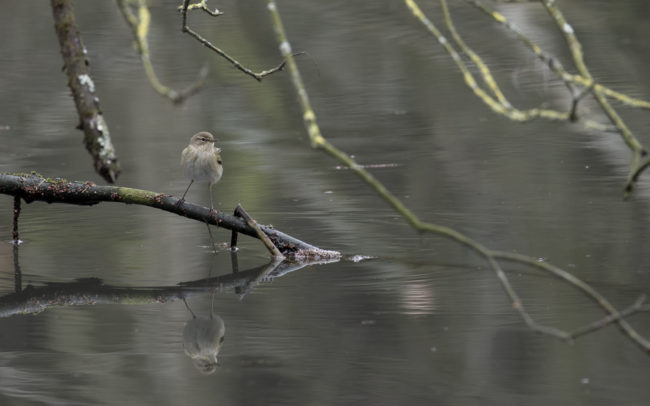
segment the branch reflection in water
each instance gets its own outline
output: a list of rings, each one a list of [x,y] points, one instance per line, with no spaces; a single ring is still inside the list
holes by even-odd
[[[258,285],[313,264],[322,264],[339,260],[321,261],[289,262],[273,258],[270,263],[243,271],[239,271],[236,252],[231,253],[232,272],[225,274],[193,281],[181,282],[174,286],[142,287],[135,288],[106,285],[100,278],[90,277],[70,282],[46,282],[41,286],[28,285],[23,289],[21,285],[21,272],[19,262],[19,251],[17,243],[14,247],[15,291],[0,297],[0,318],[29,314],[36,315],[52,307],[75,306],[90,306],[98,304],[118,304],[127,305],[161,303],[183,300],[192,317],[185,325],[183,333],[183,347],[185,354],[192,358],[195,367],[203,374],[213,374],[219,365],[217,357],[224,340],[225,326],[223,319],[213,311],[214,294],[231,290],[242,299]],[[211,293],[210,317],[196,316],[185,299],[207,293]]]

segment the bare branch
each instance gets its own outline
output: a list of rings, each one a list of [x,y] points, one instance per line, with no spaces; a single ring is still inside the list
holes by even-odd
[[[208,73],[208,69],[206,65],[201,69],[195,81],[187,88],[179,92],[166,86],[161,83],[156,74],[151,61],[148,40],[148,36],[150,21],[151,17],[145,0],[118,0],[118,5],[133,34],[137,51],[140,56],[146,75],[151,85],[156,92],[170,99],[173,103],[177,104],[181,103],[186,99],[200,90]],[[133,4],[137,9],[137,17],[131,8]]]
[[[86,148],[94,159],[95,170],[109,183],[115,183],[120,171],[120,167],[112,143],[107,123],[104,119],[99,106],[99,99],[95,92],[95,85],[89,73],[88,66],[87,52],[82,42],[80,34],[76,26],[74,13],[71,0],[51,0],[56,32],[58,37],[68,79],[68,85],[71,90],[80,119],[79,128],[84,131],[84,140]]]
[[[262,241],[274,258],[279,259],[284,259],[284,256],[278,249],[270,240],[267,235],[263,232],[257,224],[240,204],[238,204],[233,215],[243,218],[248,226],[254,229],[258,238]],[[236,242],[236,230],[233,230],[233,236],[231,240]],[[235,248],[235,245],[231,245],[231,248]]]
[[[223,50],[216,46],[189,27],[187,23],[187,13],[190,8],[190,0],[184,0],[182,7],[181,5],[182,21],[182,32],[186,33],[197,40],[199,43],[213,51],[232,64],[235,68],[248,75],[261,82],[264,77],[284,69],[286,61],[281,62],[280,64],[268,70],[256,73],[247,68]],[[192,8],[198,8],[203,10],[214,16],[218,16],[224,14],[217,10],[211,12],[207,7],[206,0],[204,0],[199,3],[192,5]]]

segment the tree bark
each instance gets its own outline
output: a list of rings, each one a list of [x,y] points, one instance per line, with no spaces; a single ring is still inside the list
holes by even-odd
[[[65,63],[64,67],[68,77],[68,85],[71,90],[80,120],[78,128],[84,131],[84,141],[86,148],[94,159],[95,170],[109,183],[115,183],[120,171],[120,167],[112,143],[108,127],[104,119],[99,106],[99,99],[95,92],[95,85],[89,73],[87,53],[76,25],[74,13],[71,0],[51,0],[56,32],[59,40],[62,56]]]
[[[36,173],[29,174],[0,174],[0,193],[20,197],[27,203],[35,201],[43,201],[49,203],[64,203],[82,205],[93,205],[102,202],[119,202],[127,204],[135,204],[147,206],[171,212],[192,219],[204,222],[251,236],[255,238],[259,238],[255,230],[242,219],[219,211],[212,211],[208,208],[183,201],[176,197],[169,195],[145,190],[116,186],[98,186],[91,182],[84,182],[70,181],[59,178],[46,178]],[[258,225],[284,256],[297,261],[308,260],[338,260],[342,255],[336,251],[324,250],[267,226]]]

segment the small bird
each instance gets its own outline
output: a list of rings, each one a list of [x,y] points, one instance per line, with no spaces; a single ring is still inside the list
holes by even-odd
[[[190,140],[189,145],[182,151],[181,162],[181,166],[184,168],[185,174],[191,181],[181,199],[179,205],[183,202],[186,195],[194,181],[207,181],[210,195],[210,207],[212,212],[214,209],[212,195],[212,186],[219,182],[222,176],[223,172],[222,160],[220,155],[221,149],[214,145],[215,141],[213,135],[208,132],[200,132],[193,135]]]

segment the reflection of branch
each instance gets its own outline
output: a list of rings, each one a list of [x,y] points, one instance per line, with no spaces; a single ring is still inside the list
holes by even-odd
[[[206,292],[214,292],[216,288],[221,292],[235,288],[244,292],[248,292],[261,281],[287,273],[287,269],[295,270],[317,262],[299,264],[275,261],[275,260],[266,265],[235,273],[222,275],[212,278],[180,283],[178,286],[138,288],[120,287],[106,285],[98,278],[87,278],[68,283],[48,283],[44,286],[38,287],[28,286],[23,290],[0,297],[0,319],[21,314],[37,314],[51,307],[70,306],[84,306],[100,304],[139,304],[162,303],[179,300]]]
[[[255,230],[247,225],[242,219],[228,215],[220,211],[212,211],[208,208],[185,202],[179,205],[179,199],[173,196],[144,190],[115,186],[98,186],[91,182],[70,182],[64,179],[57,179],[45,178],[37,174],[24,174],[20,175],[0,174],[0,193],[20,197],[28,203],[35,201],[55,202],[84,205],[92,205],[102,202],[117,202],[142,205],[163,210],[203,222],[208,223],[232,230],[257,238]],[[268,236],[276,247],[285,255],[295,260],[310,260],[328,258],[340,259],[340,252],[323,250],[269,227],[260,225],[260,229]]]
[[[104,119],[99,106],[99,100],[95,92],[95,85],[89,74],[88,66],[87,51],[83,45],[80,34],[76,26],[73,8],[71,0],[51,0],[56,30],[65,64],[65,68],[68,78],[68,85],[71,90],[80,119],[79,128],[84,131],[84,140],[86,148],[94,159],[95,169],[108,183],[115,183],[120,171],[120,167],[112,144],[108,127]]]
[[[194,4],[190,6],[190,0],[184,0],[182,7],[181,5],[182,21],[182,31],[193,37],[203,45],[210,49],[231,63],[235,68],[259,81],[260,81],[266,76],[282,70],[287,62],[284,61],[275,67],[271,69],[256,73],[245,67],[224,51],[211,43],[206,39],[191,29],[187,23],[187,11],[193,8],[200,8],[212,15],[217,16],[223,14],[217,10],[210,12],[206,4],[206,0],[201,1],[201,3]]]
[[[276,4],[274,0],[267,0],[268,7],[279,43],[283,44],[280,48],[283,55],[287,61],[287,67],[297,94],[303,113],[303,120],[313,147],[323,149],[329,154],[347,166],[366,182],[382,198],[404,217],[407,222],[419,232],[426,232],[443,236],[469,248],[479,254],[491,267],[514,307],[528,327],[535,331],[565,340],[571,339],[571,333],[552,327],[539,324],[534,320],[525,309],[523,303],[497,260],[504,257],[503,253],[491,250],[481,244],[454,230],[444,226],[423,222],[375,178],[348,155],[328,142],[322,135],[299,72],[291,51]],[[628,326],[629,330],[634,333],[627,336],[650,355],[650,343]],[[620,314],[612,307],[605,309],[619,326],[627,325]],[[507,258],[535,266],[538,262],[534,258],[523,256],[518,256],[514,258]],[[590,286],[564,271],[560,270],[565,274],[572,277],[563,279],[568,283],[574,285],[577,280],[584,286]]]
[[[200,72],[196,81],[187,88],[179,92],[172,89],[162,84],[155,73],[150,57],[148,38],[149,27],[151,17],[147,6],[145,0],[118,0],[118,5],[134,36],[136,47],[141,59],[145,72],[150,83],[156,92],[168,98],[175,103],[180,103],[200,89],[207,75],[208,70],[205,66]],[[136,3],[137,11],[137,17],[132,10],[131,3]]]
[[[234,267],[231,276],[239,282],[228,286],[223,286],[223,288],[235,288],[235,292],[241,299],[258,285],[262,282],[266,282],[285,275],[290,272],[294,272],[307,266],[332,262],[331,260],[313,261],[298,263],[284,261],[274,258],[269,264],[252,269],[248,271],[240,272],[235,272]],[[184,282],[179,285],[187,288],[201,286],[221,286],[221,277],[197,280],[190,282]]]

